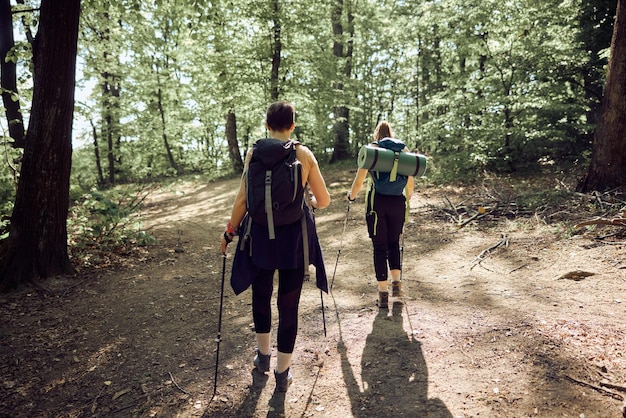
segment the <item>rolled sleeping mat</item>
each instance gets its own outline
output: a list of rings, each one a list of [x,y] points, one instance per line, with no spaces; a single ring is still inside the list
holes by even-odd
[[[357,161],[359,169],[360,168],[382,172],[392,172],[394,166],[395,152],[389,149],[379,147],[371,145],[365,145],[360,148]],[[406,152],[400,152],[397,167],[397,174],[408,176],[420,177],[425,174],[427,162],[427,157],[421,154]]]

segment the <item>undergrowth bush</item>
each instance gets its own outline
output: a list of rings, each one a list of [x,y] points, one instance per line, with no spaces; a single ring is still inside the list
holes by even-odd
[[[115,256],[126,255],[138,248],[155,242],[155,238],[143,229],[139,212],[139,208],[141,204],[149,194],[146,187],[136,189],[127,186],[103,191],[94,188],[80,197],[70,209],[68,220],[68,241],[72,257],[77,264],[90,267],[102,265]]]

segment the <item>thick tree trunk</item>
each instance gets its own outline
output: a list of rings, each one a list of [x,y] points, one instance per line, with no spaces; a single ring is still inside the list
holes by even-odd
[[[345,106],[333,107],[334,118],[335,120],[333,126],[333,136],[334,144],[333,153],[330,162],[332,163],[349,159],[352,157],[350,152],[349,143],[349,109]]]
[[[587,61],[582,63],[580,68],[585,97],[585,103],[589,106],[586,115],[586,124],[593,127],[597,126],[598,119],[600,114],[604,83],[603,84],[604,69],[608,62],[601,52],[610,46],[613,30],[615,12],[617,3],[613,0],[583,0],[579,8],[579,24],[580,30],[576,40],[582,43],[583,50],[587,51]],[[573,145],[573,151],[579,153],[583,150],[588,148],[593,139],[593,131],[584,129]]]
[[[237,173],[243,173],[244,164],[240,152],[238,144],[236,126],[236,114],[231,110],[225,115],[226,121],[226,128],[225,132],[228,145],[228,149],[230,160],[232,163],[233,172]]]
[[[602,102],[600,116],[596,130],[591,163],[586,177],[578,188],[581,192],[616,190],[626,191],[626,0],[620,0],[618,3],[611,45],[611,51],[607,75],[605,92]]]
[[[343,78],[349,79],[351,75],[353,47],[353,16],[351,12],[350,6],[347,7],[349,40],[346,47],[343,40],[344,34],[344,26],[342,22],[342,18],[344,10],[344,5],[343,0],[335,0],[335,6],[332,13],[331,19],[334,38],[333,49],[333,54],[339,63],[343,63],[343,70],[340,76],[340,80],[333,83],[333,88],[337,93],[336,97],[342,102],[333,108],[334,119],[333,130],[333,152],[330,162],[346,160],[352,157],[349,145],[349,108],[345,102]]]
[[[71,166],[72,144],[71,139],[74,104],[74,89],[80,0],[66,0],[62,2],[51,0],[41,0],[39,29],[33,46],[34,74],[33,101],[19,183],[8,238],[4,245],[0,262],[0,289],[5,290],[17,287],[23,283],[73,272],[67,249],[67,218],[69,203],[69,183]]]
[[[8,53],[14,46],[14,40],[10,0],[0,0],[0,69],[1,77],[0,84],[2,92],[2,99],[8,124],[9,134],[13,141],[13,147],[18,148],[23,148],[25,134],[22,115],[19,100],[17,100],[18,94],[17,88],[16,65],[15,60],[5,60]]]

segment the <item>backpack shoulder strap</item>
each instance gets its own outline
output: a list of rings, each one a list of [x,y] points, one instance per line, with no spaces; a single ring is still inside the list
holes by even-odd
[[[274,220],[273,210],[271,189],[272,185],[272,169],[266,169],[265,174],[264,188],[265,204],[265,210],[267,217],[267,223],[269,235],[269,239],[271,240],[275,239]]]

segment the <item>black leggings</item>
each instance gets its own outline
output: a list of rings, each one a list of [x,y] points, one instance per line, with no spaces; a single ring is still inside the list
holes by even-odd
[[[277,300],[277,304],[279,317],[277,339],[278,351],[285,353],[293,353],[298,327],[298,308],[304,277],[304,267],[293,270],[279,270],[279,280]],[[271,299],[273,291],[273,279],[275,270],[261,269],[252,282],[252,311],[256,333],[269,333],[271,329]]]
[[[373,256],[375,273],[377,281],[386,281],[388,277],[387,263],[390,270],[401,270],[400,250],[400,246],[399,242],[404,223],[406,206],[405,205],[406,198],[402,195],[398,196],[391,196],[375,194],[373,208],[371,206],[371,202],[370,195],[368,194],[366,219],[367,223],[369,236],[372,241],[373,247]]]

